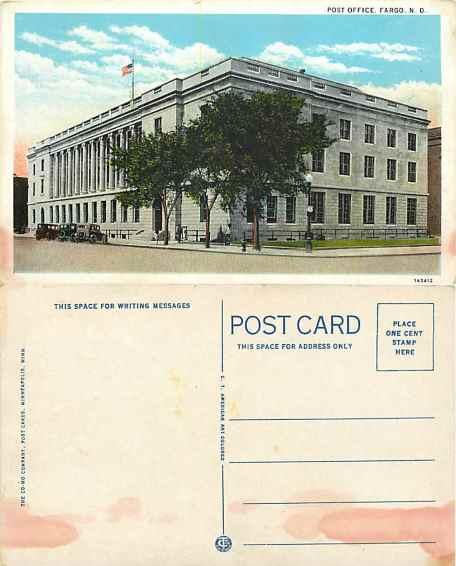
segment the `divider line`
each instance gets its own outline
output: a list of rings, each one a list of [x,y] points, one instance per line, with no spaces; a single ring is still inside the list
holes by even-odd
[[[435,503],[438,500],[432,499],[430,500],[365,500],[331,501],[275,501],[245,502],[241,503],[244,505],[318,505],[347,504],[419,504],[426,504]]]

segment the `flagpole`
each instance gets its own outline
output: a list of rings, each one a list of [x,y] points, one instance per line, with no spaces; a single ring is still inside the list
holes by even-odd
[[[132,104],[135,97],[134,93],[135,83],[134,77],[135,73],[134,60],[134,56],[132,56],[132,74],[131,92]]]

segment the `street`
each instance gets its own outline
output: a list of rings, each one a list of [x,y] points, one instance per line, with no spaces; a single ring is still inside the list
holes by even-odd
[[[362,273],[375,274],[416,274],[423,275],[439,273],[440,253],[416,253],[412,255],[398,255],[338,257],[313,256],[295,257],[230,253],[211,253],[195,250],[165,249],[161,247],[144,248],[140,247],[52,241],[37,241],[33,238],[15,237],[14,242],[14,272],[62,272],[169,273],[235,273],[358,274]]]

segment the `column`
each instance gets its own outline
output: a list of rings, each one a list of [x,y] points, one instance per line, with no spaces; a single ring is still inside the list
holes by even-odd
[[[87,163],[87,145],[85,141],[82,145],[82,175],[81,179],[82,183],[82,193],[86,193],[87,191],[87,179],[86,175]]]
[[[54,169],[55,163],[54,158],[54,154],[50,154],[50,164],[49,185],[49,198],[53,198],[54,177]]]
[[[74,192],[75,194],[79,194],[79,168],[80,164],[79,155],[79,146],[75,146],[75,173],[74,180],[75,178],[74,185]]]
[[[126,130],[122,128],[120,135],[120,145],[122,149],[126,149]],[[119,184],[120,186],[124,186],[124,173],[121,169],[119,177]]]
[[[106,167],[105,160],[105,138],[103,135],[100,139],[100,157],[99,155],[100,163],[100,184],[99,188],[102,192],[105,188],[105,165]]]
[[[110,167],[109,169],[110,173],[109,177],[110,177],[109,181],[109,185],[111,189],[115,188],[115,169],[111,163],[110,162]],[[115,138],[115,134],[111,132],[110,137],[110,147],[113,148],[114,146]]]
[[[96,145],[95,140],[91,140],[91,165],[90,169],[91,177],[91,192],[95,192],[96,190]]]

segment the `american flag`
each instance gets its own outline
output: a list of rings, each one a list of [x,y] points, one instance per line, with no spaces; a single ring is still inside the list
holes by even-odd
[[[134,72],[134,63],[132,62],[126,65],[121,68],[121,72],[122,76],[124,76]]]

